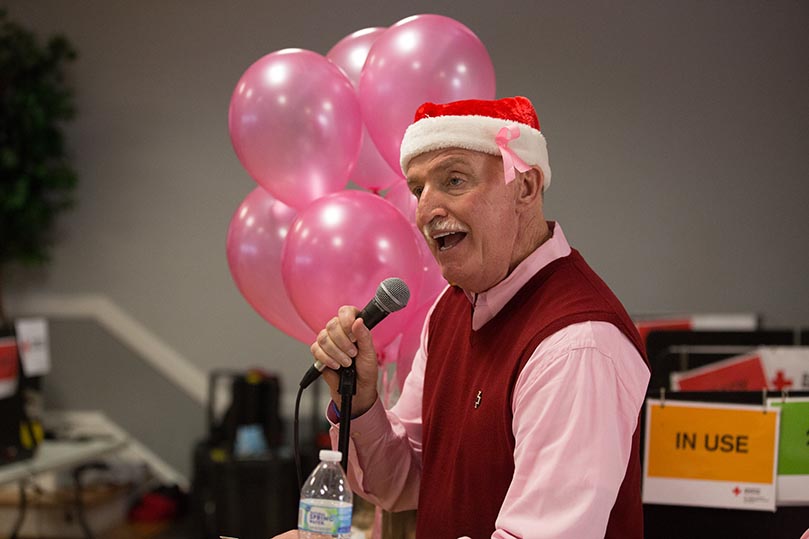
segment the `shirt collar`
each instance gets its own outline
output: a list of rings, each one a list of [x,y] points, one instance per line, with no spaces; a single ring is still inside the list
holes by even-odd
[[[488,290],[476,295],[465,292],[466,296],[474,306],[472,328],[476,331],[493,318],[528,281],[532,277],[543,268],[555,260],[569,255],[571,250],[560,225],[553,222],[549,222],[551,236],[525,259],[503,280]]]

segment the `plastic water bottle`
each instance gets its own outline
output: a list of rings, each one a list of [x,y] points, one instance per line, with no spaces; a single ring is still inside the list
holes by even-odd
[[[352,493],[341,465],[342,454],[338,451],[321,450],[319,456],[321,461],[308,478],[301,491],[298,520],[299,539],[350,539],[351,535],[352,507]]]

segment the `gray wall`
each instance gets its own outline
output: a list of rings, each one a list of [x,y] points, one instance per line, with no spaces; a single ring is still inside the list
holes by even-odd
[[[185,441],[196,441],[201,437],[205,420],[198,403],[152,369],[137,356],[92,321],[50,320],[49,334],[56,347],[51,371],[42,381],[45,409],[85,410],[101,410],[134,438],[145,442],[150,450],[189,479],[192,446]]]
[[[335,42],[358,28],[389,25],[408,15],[429,12],[450,16],[469,26],[489,49],[496,70],[499,96],[525,94],[535,102],[549,144],[554,180],[545,200],[548,214],[562,223],[568,236],[634,313],[681,311],[710,312],[739,311],[760,313],[768,325],[809,325],[809,210],[809,3],[801,1],[538,2],[445,2],[310,1],[306,2],[100,1],[5,1],[12,17],[45,34],[64,32],[82,55],[72,71],[81,113],[69,129],[69,142],[81,180],[77,208],[63,219],[53,264],[41,272],[15,271],[6,286],[12,294],[104,294],[201,369],[257,365],[280,372],[291,394],[308,362],[308,348],[265,323],[241,297],[230,277],[224,250],[227,227],[234,210],[254,186],[231,149],[226,122],[230,95],[243,70],[264,54],[287,47],[301,47],[325,54]],[[103,347],[85,323],[71,328],[93,354],[111,356],[119,352],[113,344]],[[62,343],[64,331],[54,333],[54,361],[77,365],[83,351]],[[150,391],[152,377],[133,371],[125,383]],[[201,416],[184,419],[201,425]]]

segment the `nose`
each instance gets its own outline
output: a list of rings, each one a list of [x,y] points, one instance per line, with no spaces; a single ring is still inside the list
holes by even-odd
[[[428,223],[437,217],[443,217],[447,216],[447,211],[444,205],[444,201],[439,190],[433,189],[429,184],[424,186],[418,200],[416,211],[416,224],[420,227]]]

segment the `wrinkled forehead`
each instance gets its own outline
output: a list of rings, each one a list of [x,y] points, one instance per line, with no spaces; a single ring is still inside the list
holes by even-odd
[[[407,181],[424,181],[432,174],[454,171],[469,174],[482,173],[490,168],[499,169],[502,176],[502,157],[488,153],[460,148],[444,148],[419,154],[411,159],[407,168]]]

